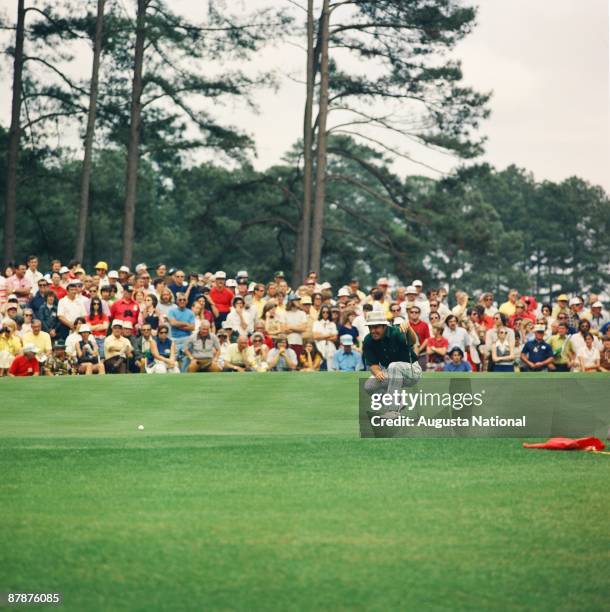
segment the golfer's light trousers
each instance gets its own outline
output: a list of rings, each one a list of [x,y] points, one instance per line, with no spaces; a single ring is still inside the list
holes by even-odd
[[[385,381],[379,381],[373,376],[368,379],[364,385],[365,390],[370,394],[377,393],[388,393],[392,394],[396,391],[400,391],[404,387],[410,387],[415,385],[420,379],[422,375],[422,369],[418,362],[411,363],[405,362],[394,362],[389,364],[388,368],[381,367],[385,377]],[[401,406],[396,406],[395,409],[399,410]]]

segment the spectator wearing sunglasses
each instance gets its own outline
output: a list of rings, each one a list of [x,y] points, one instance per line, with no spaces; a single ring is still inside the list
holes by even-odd
[[[117,319],[123,321],[131,322],[132,330],[136,328],[140,312],[140,306],[137,301],[133,298],[133,286],[127,283],[123,288],[123,292],[122,297],[114,302],[111,307],[111,319],[113,320]]]

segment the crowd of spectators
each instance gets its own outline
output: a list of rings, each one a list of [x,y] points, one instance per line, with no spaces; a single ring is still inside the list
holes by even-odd
[[[365,294],[356,278],[336,289],[312,272],[299,287],[290,288],[282,270],[268,283],[254,282],[244,269],[231,278],[224,271],[188,274],[160,263],[153,269],[139,263],[133,271],[124,266],[112,271],[104,260],[97,263],[91,275],[75,260],[66,265],[53,259],[46,274],[40,271],[38,257],[30,256],[26,262],[8,266],[0,276],[0,376],[95,374],[302,371],[357,371],[365,368],[360,348],[367,333],[367,313],[380,310],[392,325],[410,324],[419,339],[415,351],[423,371],[529,372],[610,371],[610,318],[598,295],[558,295],[553,303],[540,303],[533,297],[510,289],[506,300],[498,305],[492,292],[474,296],[457,290],[450,305],[446,288],[424,290],[422,281],[415,280],[408,286],[393,286],[383,277]]]

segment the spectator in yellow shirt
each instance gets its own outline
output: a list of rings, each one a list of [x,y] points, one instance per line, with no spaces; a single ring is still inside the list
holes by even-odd
[[[499,307],[499,311],[504,314],[508,317],[512,317],[516,311],[516,304],[519,298],[519,292],[515,289],[511,289],[508,294],[508,300]]]

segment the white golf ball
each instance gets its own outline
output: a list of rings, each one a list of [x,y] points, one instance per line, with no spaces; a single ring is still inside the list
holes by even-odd
[[[138,430],[144,430],[144,426],[143,425],[139,425],[138,428]]]

